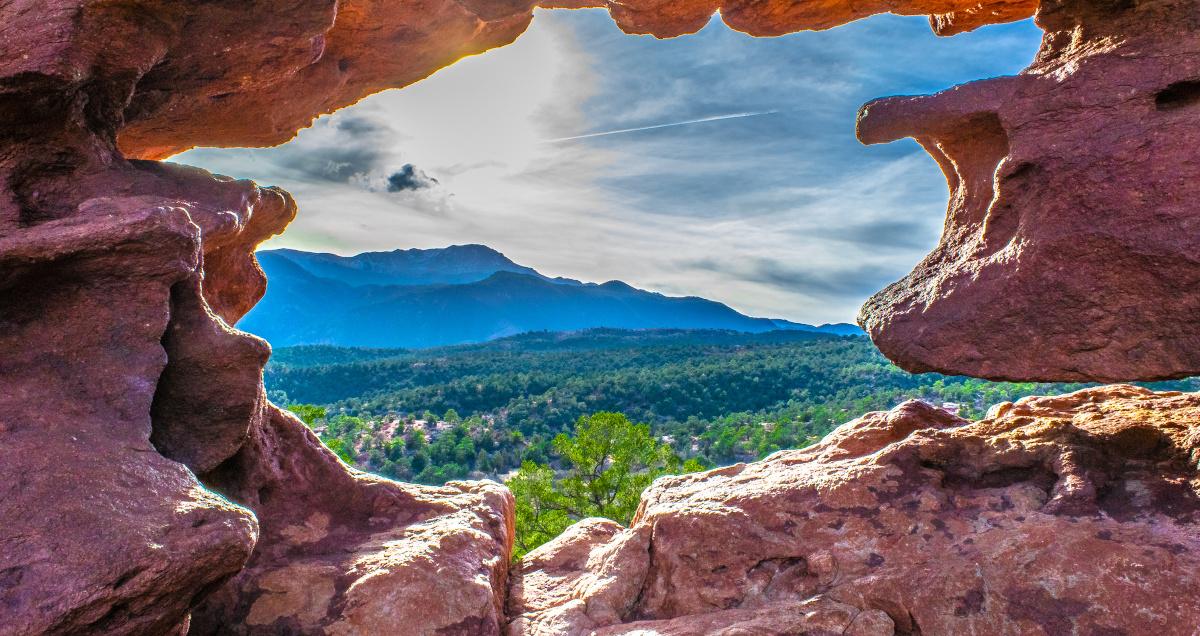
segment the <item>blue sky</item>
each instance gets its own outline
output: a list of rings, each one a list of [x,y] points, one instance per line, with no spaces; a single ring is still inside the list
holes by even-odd
[[[296,195],[301,213],[285,234],[265,245],[351,254],[376,250],[483,242],[544,273],[594,281],[618,279],[667,294],[712,297],[750,314],[813,322],[850,321],[867,295],[905,274],[937,241],[944,215],[946,184],[932,160],[912,141],[865,148],[854,139],[854,118],[860,104],[882,95],[931,93],[965,81],[1017,72],[1031,60],[1042,34],[1029,22],[995,26],[951,38],[936,38],[921,17],[878,16],[829,31],[755,40],[714,21],[698,34],[667,40],[621,34],[603,10],[539,11],[529,31],[513,45],[464,60],[409,88],[380,94],[318,121],[289,144],[271,149],[196,149],[175,160],[284,187]]]

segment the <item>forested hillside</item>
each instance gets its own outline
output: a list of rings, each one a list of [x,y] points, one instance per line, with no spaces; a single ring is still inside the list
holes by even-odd
[[[360,467],[396,477],[432,483],[472,475],[501,475],[518,467],[523,459],[548,462],[550,440],[583,416],[602,411],[625,413],[632,421],[649,423],[656,438],[667,440],[679,455],[711,466],[758,458],[774,451],[808,444],[847,420],[868,411],[885,409],[909,398],[956,403],[964,417],[980,417],[991,404],[1034,394],[1053,394],[1083,387],[1075,384],[994,383],[975,379],[903,372],[883,358],[865,337],[835,337],[787,330],[754,335],[719,331],[628,331],[604,329],[573,333],[532,333],[482,344],[415,351],[304,347],[277,349],[265,375],[272,399],[281,404],[316,404],[326,409],[326,417],[308,416],[328,442]],[[1197,389],[1195,379],[1157,385]]]

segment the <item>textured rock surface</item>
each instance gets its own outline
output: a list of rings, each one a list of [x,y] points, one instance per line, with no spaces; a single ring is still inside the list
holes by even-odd
[[[891,636],[896,633],[894,623],[884,611],[873,609],[863,609],[823,597],[818,597],[806,601],[767,603],[752,609],[732,609],[665,620],[637,621],[627,624],[612,626],[593,631],[591,636],[741,636],[745,635],[780,636]]]
[[[130,156],[158,158],[195,145],[270,145],[284,142],[319,113],[331,112],[379,90],[411,84],[462,57],[513,41],[529,24],[535,2],[527,0],[426,0],[404,3],[381,0],[324,0],[302,3],[266,0],[228,5],[220,3],[178,3],[147,0],[127,3],[15,0],[3,6],[5,20],[0,26],[0,59],[7,60],[0,77],[23,77],[24,82],[97,83],[109,95],[106,116],[122,116],[121,147]],[[671,36],[697,31],[717,10],[731,27],[756,35],[775,35],[807,29],[828,28],[874,14],[889,11],[913,15],[935,14],[934,27],[947,33],[1030,16],[1036,4],[1027,0],[991,0],[981,3],[954,0],[898,0],[795,2],[788,0],[643,0],[607,3],[599,0],[549,0],[544,6],[607,7],[620,27],[629,32]]]
[[[150,442],[155,381],[167,362],[160,340],[172,316],[171,290],[194,277],[199,258],[198,229],[182,207],[111,199],[89,202],[86,208],[107,213],[42,225],[15,236],[0,236],[0,503],[0,634],[160,634],[182,625],[197,597],[239,571],[256,543],[257,525],[252,514],[201,488],[191,471],[159,454]]]
[[[585,633],[594,628],[618,623],[633,610],[649,565],[649,527],[627,532],[617,523],[606,519],[586,519],[573,525],[555,540],[529,553],[515,566],[508,597],[508,611],[512,619],[507,633],[546,636],[561,634]]]
[[[349,470],[297,419],[272,407],[264,426],[253,429],[250,440],[233,459],[202,477],[210,486],[254,510],[262,526],[260,543],[245,570],[194,613],[191,634],[262,634],[297,633],[328,634],[498,634],[503,624],[503,597],[512,537],[512,497],[505,488],[490,482],[455,482],[439,488],[399,483]]]
[[[296,633],[500,633],[512,515],[509,494],[485,483],[426,488],[372,478],[347,469],[298,422],[266,403],[260,379],[266,344],[229,327],[261,297],[265,282],[251,252],[297,213],[286,192],[151,160],[194,145],[262,145],[283,142],[316,116],[388,87],[406,86],[465,55],[510,42],[532,19],[528,0],[131,2],[10,0],[0,3],[0,485],[0,635],[33,634]],[[1012,406],[1000,418],[969,426],[917,406],[862,419],[815,449],[778,455],[768,462],[659,483],[630,532],[594,521],[532,556],[512,582],[510,633],[600,629],[680,634],[785,630],[846,633],[1113,632],[1173,634],[1196,623],[1196,398],[1112,390]],[[1046,0],[1038,19],[1049,35],[1030,72],[925,98],[898,98],[868,105],[859,124],[866,142],[915,135],[943,164],[954,190],[946,238],[916,273],[868,303],[864,320],[886,352],[909,366],[1004,377],[1163,377],[1197,370],[1195,253],[1195,106],[1199,101],[1195,3],[1175,1],[1094,2]],[[718,8],[729,25],[759,36],[833,25],[881,11],[932,14],[934,29],[949,33],[1030,14],[1027,0],[822,2],[639,0],[605,5],[625,31],[672,35],[695,30]],[[551,0],[543,6],[593,6],[593,0]]]
[[[121,130],[121,148],[130,156],[158,158],[195,145],[271,145],[284,142],[317,114],[331,112],[379,90],[412,84],[461,57],[512,42],[529,25],[535,3],[529,0],[427,0],[411,3],[370,0],[323,1],[298,5],[277,1],[248,3],[232,8],[218,4],[191,8],[153,6],[158,36],[137,67],[143,74],[124,112],[126,124]],[[798,2],[790,1],[646,0],[607,3],[599,0],[549,0],[544,7],[606,7],[623,31],[669,37],[699,31],[717,10],[731,27],[755,35],[771,36],[809,29],[825,29],[881,12],[932,16],[934,29],[947,34],[1031,16],[1037,4],[1030,0],[995,0],[968,4],[957,0],[897,0]],[[113,17],[66,26],[71,12],[63,11],[61,29],[81,38],[106,37],[145,27],[152,17],[133,11],[120,11],[121,27],[115,27]],[[238,44],[238,56],[226,55],[232,42]],[[289,20],[274,19],[285,10]],[[205,37],[212,32],[222,33],[222,38]]]
[[[950,184],[951,196],[945,229],[939,245],[910,275],[877,294],[863,306],[860,321],[884,353],[909,371],[933,370],[999,379],[1118,380],[1181,377],[1200,373],[1200,295],[1184,291],[1200,287],[1200,207],[1200,182],[1195,178],[1200,160],[1200,14],[1192,0],[1141,0],[1134,2],[1045,1],[1036,21],[1047,33],[1036,61],[1021,75],[967,84],[933,96],[886,98],[864,106],[857,129],[863,142],[878,143],[912,135],[939,162]]]
[[[512,616],[584,615],[591,625],[574,616],[568,630],[538,631],[545,621],[517,620],[512,634],[584,634],[594,626],[602,634],[821,633],[902,634],[1154,634],[1191,636],[1200,621],[1200,468],[1200,396],[1116,385],[1053,398],[1032,398],[996,406],[986,419],[970,424],[916,401],[850,422],[820,444],[801,451],[782,451],[764,461],[659,481],[648,491],[630,531],[571,531],[535,552],[513,577],[529,590],[534,581],[605,582],[603,586],[575,585],[571,596],[543,594],[536,603],[510,598]],[[628,549],[644,558],[601,559],[595,556]],[[596,612],[589,600],[620,589],[620,604],[607,595]],[[614,622],[613,607],[629,608]],[[650,533],[644,553],[638,538]]]

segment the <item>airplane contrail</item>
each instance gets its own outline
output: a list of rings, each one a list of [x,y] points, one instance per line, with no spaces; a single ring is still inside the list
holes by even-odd
[[[574,136],[545,140],[546,143],[553,143],[627,133],[710,122],[732,119],[777,114],[778,110],[746,112],[713,116],[696,119],[632,128],[598,132]]]

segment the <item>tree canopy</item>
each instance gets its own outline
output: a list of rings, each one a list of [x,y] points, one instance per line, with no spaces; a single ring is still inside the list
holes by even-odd
[[[654,440],[648,425],[631,423],[622,413],[601,412],[577,420],[572,436],[564,433],[553,438],[552,449],[560,469],[527,460],[507,483],[516,498],[516,517],[517,533],[514,554],[519,557],[556,536],[572,523],[586,517],[604,517],[628,526],[637,510],[642,492],[659,476],[702,469],[696,460],[682,461],[667,444]]]

